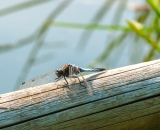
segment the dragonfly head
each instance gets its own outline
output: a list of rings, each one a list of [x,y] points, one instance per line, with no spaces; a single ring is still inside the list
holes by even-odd
[[[63,70],[61,69],[56,69],[55,73],[59,79],[61,76],[63,76]]]

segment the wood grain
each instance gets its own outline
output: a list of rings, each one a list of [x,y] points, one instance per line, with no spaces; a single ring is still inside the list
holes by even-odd
[[[60,81],[56,83],[51,83],[31,88],[24,89],[17,91],[0,95],[0,129],[9,130],[28,130],[35,129],[46,130],[50,129],[57,130],[61,129],[66,130],[80,130],[85,129],[90,130],[95,129],[106,130],[111,130],[115,129],[120,130],[131,129],[135,130],[140,129],[149,129],[160,130],[160,60],[154,60],[156,61],[147,62],[116,69],[110,70],[100,73],[93,74],[84,76],[87,81],[90,85],[93,92],[93,96],[90,96],[87,89],[79,85],[78,80],[74,79],[70,79],[67,81],[71,84],[70,90],[63,87],[64,81]],[[60,86],[57,89],[57,85],[62,85]],[[80,81],[83,81],[82,77]]]

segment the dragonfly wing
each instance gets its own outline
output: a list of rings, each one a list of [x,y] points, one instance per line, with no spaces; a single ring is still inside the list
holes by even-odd
[[[70,65],[69,68],[69,77],[68,75],[69,79],[73,79],[74,69],[72,65]],[[71,94],[74,96],[76,96],[76,94],[74,90],[72,89],[70,89]],[[69,87],[74,83],[73,81],[70,85],[69,83]]]
[[[88,92],[90,96],[93,96],[93,92],[90,85],[89,84],[85,79],[81,73],[79,73],[83,79],[84,82],[87,88]]]
[[[72,66],[69,66],[69,76],[67,77],[72,78],[73,76],[73,70]]]
[[[41,85],[49,83],[54,82],[56,76],[55,75],[55,70],[53,70],[49,72],[34,78],[24,82],[20,85],[20,88],[24,88],[33,87],[40,85]]]

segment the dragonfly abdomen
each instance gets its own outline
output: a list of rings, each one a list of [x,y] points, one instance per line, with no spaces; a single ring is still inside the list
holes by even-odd
[[[98,72],[106,70],[105,68],[95,68],[91,69],[87,68],[81,68],[80,66],[79,70],[80,68],[80,72]]]

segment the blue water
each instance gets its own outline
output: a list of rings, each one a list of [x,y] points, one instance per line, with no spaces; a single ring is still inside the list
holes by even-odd
[[[87,67],[89,63],[95,60],[98,56],[104,50],[107,43],[111,40],[115,38],[115,31],[107,31],[95,30],[92,35],[88,43],[85,47],[80,50],[77,44],[80,39],[80,37],[84,31],[84,29],[62,28],[51,26],[44,41],[45,43],[44,45],[38,53],[37,58],[38,60],[42,56],[46,55],[51,58],[49,61],[42,62],[42,64],[38,63],[32,67],[28,73],[26,79],[29,79],[39,75],[45,73],[66,63],[70,63],[78,65],[83,67]],[[61,4],[62,0],[52,0],[52,1],[41,4],[22,10],[11,13],[6,15],[0,16],[0,45],[14,44],[21,39],[29,36],[35,32],[41,25],[51,11],[55,8]],[[13,91],[15,87],[14,85],[19,78],[18,78],[28,56],[35,42],[33,42],[27,45],[1,53],[0,54],[0,93],[4,93]],[[104,3],[104,0],[95,1],[89,0],[75,0],[59,15],[53,20],[60,22],[83,23],[89,23],[102,4]],[[126,50],[121,58],[123,58],[116,63],[108,64],[103,63],[103,67],[105,66],[109,69],[127,65],[130,63],[127,57],[128,51]],[[25,1],[16,1],[6,0],[0,2],[0,11],[4,9],[20,3],[22,3]],[[114,9],[116,9],[116,4],[111,11],[107,13],[107,15],[98,23],[105,25],[111,24],[113,15]],[[123,25],[127,24],[126,23],[126,19],[134,20],[134,12],[126,7],[126,11],[123,16],[122,20],[119,22]],[[138,3],[142,3],[144,0],[128,0],[131,2]],[[113,57],[110,57],[108,60],[112,61]],[[115,56],[117,59],[118,52]],[[58,44],[60,46],[54,46]],[[47,43],[52,43],[48,45]]]

